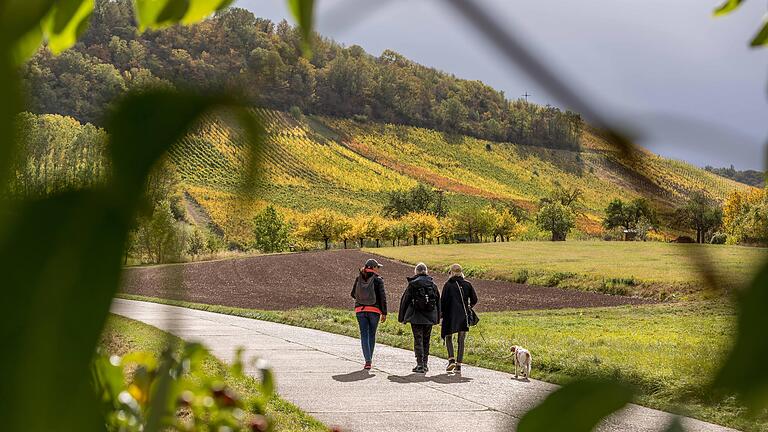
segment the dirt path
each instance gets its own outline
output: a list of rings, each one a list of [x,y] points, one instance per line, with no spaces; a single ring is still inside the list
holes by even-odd
[[[405,285],[405,278],[413,274],[411,266],[385,258],[355,250],[326,251],[266,256],[178,265],[132,268],[125,270],[122,292],[126,293],[185,300],[201,303],[270,310],[283,310],[302,307],[321,306],[344,308],[353,306],[350,293],[357,271],[368,258],[373,257],[385,265],[381,272],[385,282],[390,310],[396,310]],[[470,279],[477,290],[480,301],[476,310],[490,311],[609,306],[650,303],[644,299],[526,285],[505,282]],[[176,292],[171,281],[180,274],[182,282],[182,291]],[[436,282],[440,288],[448,277],[443,274],[434,274]]]

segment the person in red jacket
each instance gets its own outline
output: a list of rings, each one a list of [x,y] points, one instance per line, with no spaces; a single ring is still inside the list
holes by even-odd
[[[377,271],[383,266],[374,259],[369,259],[359,273],[352,288],[351,296],[355,299],[355,311],[360,330],[361,345],[365,361],[364,369],[371,369],[376,339],[377,328],[380,321],[385,323],[387,316],[387,303],[383,280]]]

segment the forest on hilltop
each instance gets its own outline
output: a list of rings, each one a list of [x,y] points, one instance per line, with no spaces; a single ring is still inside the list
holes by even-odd
[[[705,170],[729,179],[752,186],[761,188],[765,186],[766,175],[765,172],[754,170],[736,170],[732,164],[729,168],[718,168],[706,165]]]
[[[347,47],[315,34],[312,60],[302,57],[301,38],[298,30],[284,21],[276,24],[240,8],[230,8],[198,24],[138,33],[131,0],[98,0],[88,28],[74,48],[55,57],[44,47],[24,66],[22,73],[28,95],[28,110],[37,114],[54,113],[70,116],[84,123],[101,124],[106,108],[127,90],[155,86],[183,88],[235,90],[252,105],[280,110],[410,125],[493,140],[559,148],[577,148],[583,120],[577,113],[506,98],[505,94],[477,81],[466,80],[416,63],[391,50],[386,50],[377,58],[355,45]]]

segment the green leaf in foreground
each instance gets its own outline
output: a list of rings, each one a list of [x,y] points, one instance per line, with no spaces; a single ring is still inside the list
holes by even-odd
[[[90,384],[90,364],[113,297],[118,288],[125,242],[143,195],[145,182],[151,168],[203,113],[214,107],[236,105],[230,99],[219,96],[203,96],[162,91],[154,91],[126,97],[107,120],[111,134],[110,151],[113,170],[111,182],[103,188],[62,193],[44,199],[3,204],[8,214],[0,227],[0,260],[6,297],[0,309],[0,338],[6,348],[0,358],[0,417],[6,430],[64,430],[79,431],[104,430],[97,399]]]
[[[314,0],[288,0],[288,4],[291,12],[298,25],[302,38],[302,48],[306,57],[311,56],[311,40],[313,23],[314,5]]]
[[[229,6],[233,0],[135,0],[136,18],[137,18],[139,30],[143,31],[147,29],[158,29],[179,23],[190,24],[197,22]]]
[[[714,12],[714,16],[720,16],[728,14],[737,8],[742,4],[744,0],[726,0],[723,4],[718,7]]]
[[[539,405],[524,415],[518,426],[518,432],[546,432],[555,431],[586,432],[592,431],[602,419],[625,406],[632,398],[632,391],[621,384],[602,381],[584,380],[572,383],[561,388],[552,393]]]
[[[765,333],[768,326],[768,266],[766,262],[749,287],[739,295],[738,302],[739,313],[737,325],[738,333],[735,344],[732,350],[715,380],[714,385],[715,389],[738,393],[747,405],[754,411],[768,406],[768,370],[765,366],[765,360],[768,356],[768,338]]]
[[[768,44],[768,19],[766,19],[764,25],[758,33],[751,42],[751,47],[760,47],[764,46]]]
[[[55,3],[48,17],[46,17],[44,27],[48,40],[48,48],[54,53],[59,53],[69,48],[75,44],[78,36],[83,33],[87,26],[88,20],[94,8],[94,0],[64,0]]]

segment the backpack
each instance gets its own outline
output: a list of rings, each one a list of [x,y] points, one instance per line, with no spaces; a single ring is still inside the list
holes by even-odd
[[[355,299],[358,304],[365,306],[371,306],[376,304],[375,282],[376,276],[372,274],[366,281],[360,276],[358,276],[355,282]]]
[[[428,312],[435,310],[437,301],[437,295],[436,297],[434,286],[424,286],[420,285],[414,287],[412,294],[414,308],[419,311]]]

